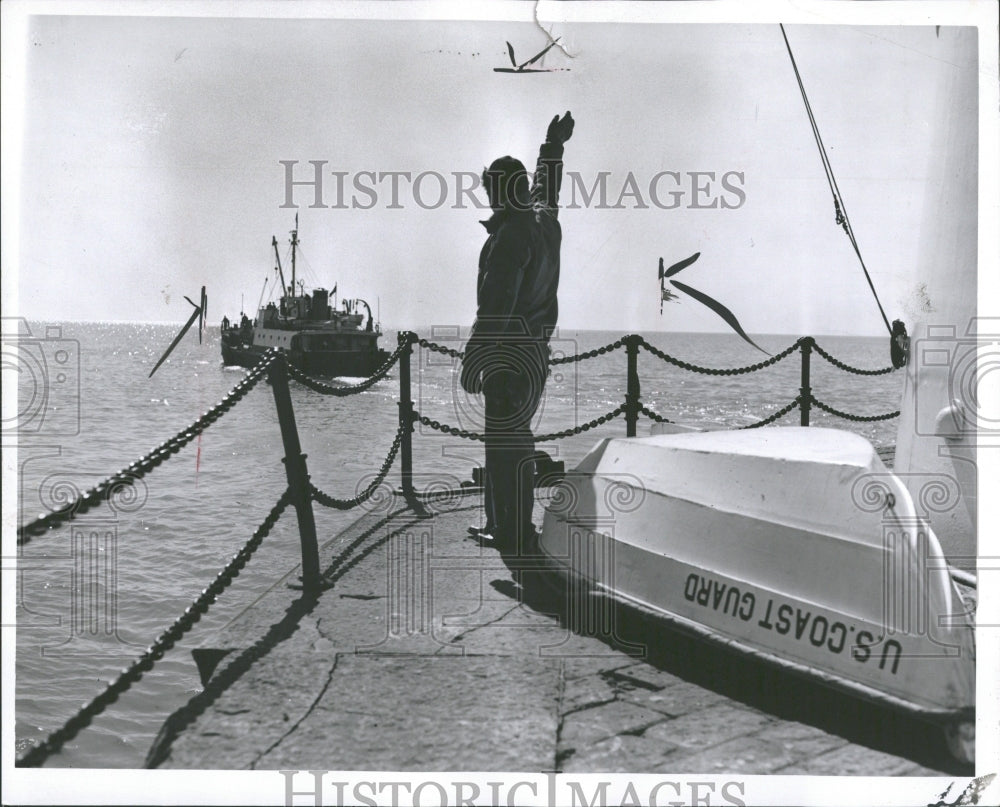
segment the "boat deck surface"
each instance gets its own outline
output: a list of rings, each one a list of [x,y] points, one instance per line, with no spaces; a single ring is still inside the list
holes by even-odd
[[[420,517],[396,497],[320,546],[325,590],[311,603],[299,598],[296,567],[226,627],[203,642],[203,654],[227,650],[201,693],[167,719],[146,763],[162,768],[437,771],[685,772],[802,775],[922,776],[971,773],[950,760],[937,729],[690,638],[622,608],[581,608],[539,571],[511,568],[494,549],[467,535],[467,526],[481,519],[480,495],[472,493],[429,502],[430,517]]]

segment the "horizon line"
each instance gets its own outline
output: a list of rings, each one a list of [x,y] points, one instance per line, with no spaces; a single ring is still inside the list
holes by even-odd
[[[118,319],[49,319],[21,316],[15,317],[30,322],[45,324],[121,324],[179,326],[184,324],[185,320],[140,320]],[[633,333],[668,333],[682,335],[730,335],[738,338],[738,335],[728,330],[698,330],[694,331],[666,330],[650,328],[646,329],[627,329],[610,327],[600,328],[580,328],[566,325],[557,327],[557,333],[567,331],[605,333],[612,332]],[[880,338],[885,335],[877,333],[854,333],[814,332],[810,333],[778,332],[754,332],[757,337],[796,337],[809,336],[867,338]],[[382,333],[407,330],[420,333],[443,327],[450,328],[457,327],[466,331],[472,326],[451,324],[444,326],[426,324],[422,326],[395,327],[397,326],[382,327]],[[206,325],[206,329],[220,329],[220,324]]]

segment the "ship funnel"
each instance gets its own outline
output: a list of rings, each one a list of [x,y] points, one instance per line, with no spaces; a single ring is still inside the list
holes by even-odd
[[[328,307],[329,293],[326,289],[318,288],[313,291],[312,311],[314,318],[321,320],[326,320],[330,318],[329,305]]]

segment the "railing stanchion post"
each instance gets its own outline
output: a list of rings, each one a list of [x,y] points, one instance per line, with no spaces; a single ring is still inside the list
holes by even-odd
[[[320,573],[318,548],[315,522],[311,505],[312,499],[305,455],[301,450],[289,389],[286,359],[283,353],[269,366],[268,374],[277,410],[285,455],[283,461],[286,468],[286,475],[297,515],[301,543],[303,592],[307,596],[318,596],[320,588]]]
[[[627,384],[625,410],[627,437],[635,437],[640,404],[640,384],[637,367],[637,361],[640,338],[637,334],[629,334],[625,339],[627,358]]]
[[[800,413],[800,426],[810,426],[810,413],[812,398],[810,382],[810,359],[814,339],[810,335],[800,340],[801,354]]]
[[[399,427],[401,431],[400,454],[402,494],[408,503],[415,507],[417,503],[413,483],[412,450],[412,436],[415,418],[411,387],[411,365],[412,347],[418,338],[414,332],[403,331],[398,334],[398,344],[403,348],[399,360],[400,393],[399,398]]]

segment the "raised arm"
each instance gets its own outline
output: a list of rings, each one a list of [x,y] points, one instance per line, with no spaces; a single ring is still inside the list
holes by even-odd
[[[556,115],[549,124],[545,141],[540,148],[531,190],[531,200],[533,209],[537,212],[545,213],[554,217],[558,217],[558,202],[562,179],[563,155],[563,144],[571,138],[575,122],[569,111],[563,116]]]

